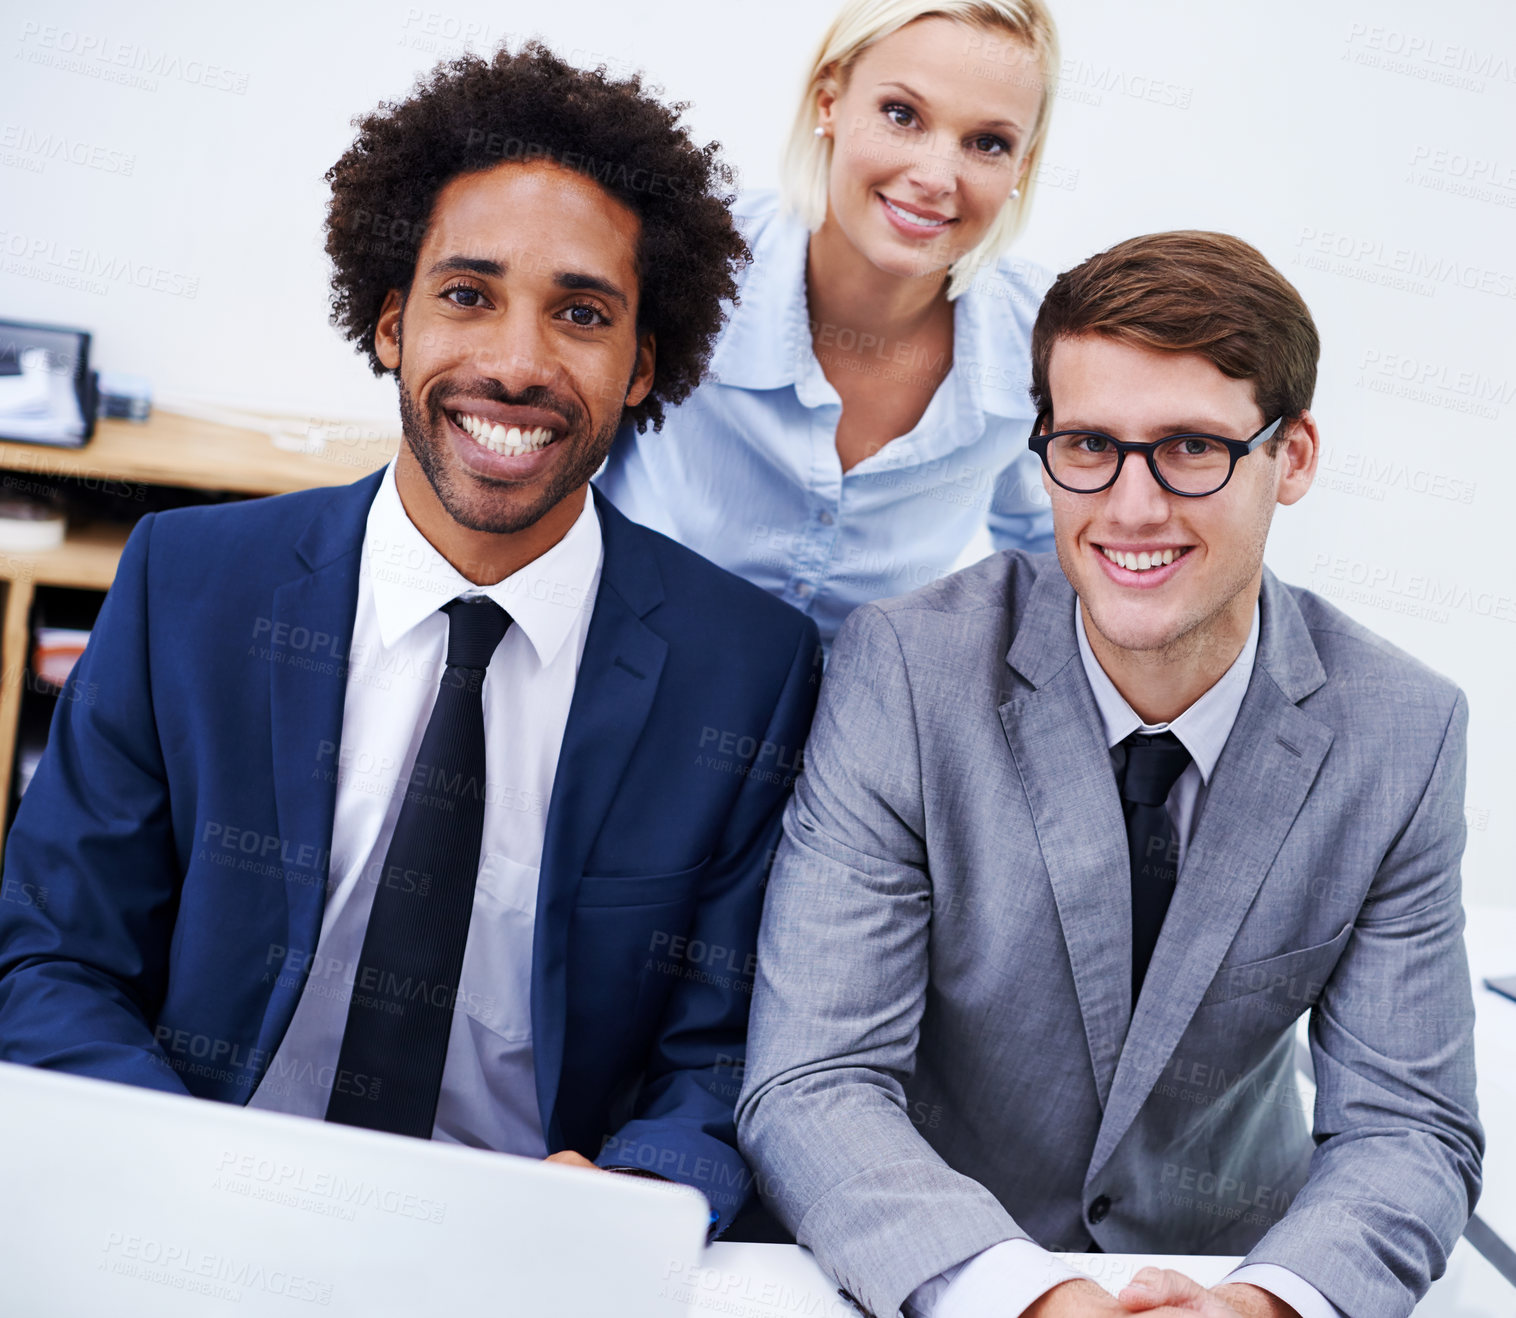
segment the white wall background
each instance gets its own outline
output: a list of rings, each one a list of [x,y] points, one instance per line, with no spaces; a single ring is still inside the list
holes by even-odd
[[[1020,253],[1058,270],[1134,232],[1192,226],[1232,231],[1260,247],[1304,293],[1325,340],[1317,412],[1327,448],[1317,489],[1276,521],[1269,562],[1284,578],[1327,593],[1353,615],[1462,683],[1472,702],[1466,879],[1470,899],[1516,905],[1516,579],[1509,530],[1516,477],[1516,6],[1509,0],[1271,0],[1053,0],[1067,56],[1040,196]],[[96,365],[149,375],[160,394],[331,418],[394,420],[392,385],[376,381],[326,322],[322,174],[350,142],[350,118],[406,91],[417,72],[458,51],[539,35],[576,62],[645,69],[670,97],[688,101],[697,134],[718,139],[745,186],[770,186],[802,69],[831,12],[828,0],[615,0],[267,3],[256,6],[90,0],[2,1],[0,21],[0,317],[73,323],[96,331]]]

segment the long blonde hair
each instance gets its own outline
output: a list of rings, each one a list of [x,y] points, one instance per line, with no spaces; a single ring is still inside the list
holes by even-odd
[[[994,260],[1013,241],[1029,213],[1038,168],[1045,143],[1059,61],[1057,32],[1051,16],[1040,0],[847,0],[824,36],[813,61],[782,161],[781,191],[785,204],[814,232],[826,216],[832,139],[814,133],[819,121],[818,97],[829,77],[842,81],[865,49],[916,19],[938,15],[978,27],[1003,30],[1026,45],[1040,64],[1043,83],[1042,100],[1030,134],[1026,168],[1017,197],[1009,198],[978,244],[949,267],[948,297],[953,300],[968,288],[977,270]]]

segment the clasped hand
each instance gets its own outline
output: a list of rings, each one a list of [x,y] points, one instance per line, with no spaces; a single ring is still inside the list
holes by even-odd
[[[1081,1280],[1062,1283],[1025,1311],[1024,1318],[1121,1318],[1139,1312],[1149,1318],[1175,1318],[1179,1315],[1190,1315],[1196,1318],[1300,1318],[1295,1310],[1264,1290],[1247,1284],[1224,1284],[1207,1290],[1180,1272],[1146,1266],[1115,1298],[1095,1283]]]

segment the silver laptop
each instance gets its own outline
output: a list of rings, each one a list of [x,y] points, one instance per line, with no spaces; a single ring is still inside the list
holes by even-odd
[[[486,1318],[515,1314],[665,1318],[687,1312],[678,1281],[699,1263],[710,1215],[703,1196],[685,1187],[379,1133],[0,1063],[0,1311],[28,1318],[239,1315]]]

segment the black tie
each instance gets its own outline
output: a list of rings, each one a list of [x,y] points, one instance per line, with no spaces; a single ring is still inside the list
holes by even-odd
[[[481,851],[486,763],[482,695],[486,667],[512,620],[502,608],[488,599],[457,599],[443,608],[449,619],[447,656],[438,694],[411,773],[367,922],[326,1120],[426,1138],[431,1137],[468,932]]]
[[[1132,733],[1120,743],[1126,755],[1116,777],[1123,804],[1129,848],[1132,910],[1132,1000],[1134,1008],[1174,890],[1177,877],[1177,837],[1165,803],[1175,783],[1192,759],[1189,753],[1171,731],[1152,734]]]

